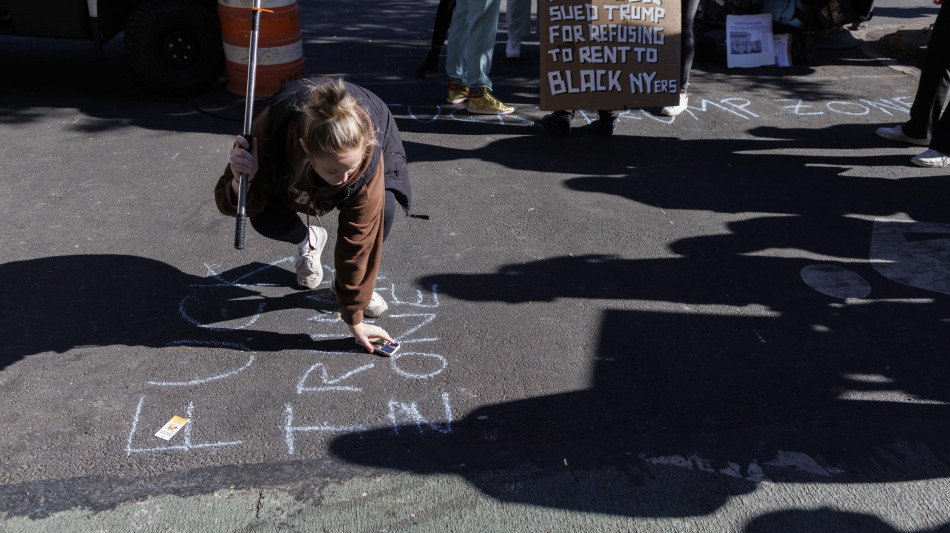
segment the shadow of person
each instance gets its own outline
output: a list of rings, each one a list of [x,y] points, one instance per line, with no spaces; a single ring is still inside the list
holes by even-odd
[[[868,244],[896,231],[909,240],[928,238],[932,244],[920,249],[933,261],[939,260],[940,226],[883,227],[871,220],[842,217],[840,211],[787,201],[791,215],[752,216],[727,225],[728,233],[690,237],[669,244],[681,256],[639,259],[602,254],[550,258],[501,266],[495,272],[434,274],[417,280],[420,286],[438,285],[442,296],[477,302],[627,301],[649,310],[662,303],[661,311],[608,309],[603,313],[596,353],[590,354],[594,379],[589,389],[482,406],[451,424],[451,431],[406,417],[391,429],[356,433],[337,439],[329,448],[336,457],[356,463],[423,473],[447,472],[461,475],[484,492],[504,501],[634,516],[688,516],[713,512],[733,494],[750,491],[758,481],[837,483],[871,483],[940,478],[949,474],[950,429],[945,424],[950,396],[943,383],[950,370],[944,349],[949,334],[945,294],[931,277],[917,286],[882,272],[868,261]],[[870,288],[874,297],[829,296],[808,284],[802,273],[816,262],[809,253],[762,254],[772,247],[831,255]],[[689,191],[679,203],[728,210],[741,207],[742,199],[715,200]],[[889,209],[860,195],[868,209]],[[916,270],[918,263],[907,262],[902,268]]]
[[[287,295],[287,288],[294,285],[294,274],[278,266],[252,263],[222,273],[201,277],[189,274],[158,260],[128,255],[77,255],[49,257],[0,264],[0,336],[4,341],[0,370],[28,355],[50,351],[63,353],[75,347],[116,345],[162,347],[179,340],[213,338],[224,342],[235,340],[255,351],[276,351],[298,347],[312,349],[313,341],[309,336],[255,330],[252,340],[245,329],[262,313],[297,308],[331,312],[336,308],[328,291],[307,292],[295,290]]]
[[[758,516],[747,524],[744,533],[797,533],[803,531],[827,531],[873,533],[897,533],[909,530],[903,529],[898,529],[877,517],[866,514],[839,510],[827,508],[810,510],[793,510],[777,511]],[[945,531],[950,527],[949,523],[938,529],[918,530],[922,533]]]
[[[332,441],[329,453],[351,463],[423,474],[448,473],[459,475],[486,494],[505,502],[615,515],[679,517],[710,514],[735,495],[753,491],[759,482],[808,483],[875,483],[940,478],[950,475],[950,467],[941,459],[950,453],[950,429],[945,424],[950,396],[941,384],[950,367],[942,353],[946,329],[925,305],[886,303],[868,304],[848,313],[829,306],[825,313],[754,316],[609,310],[603,314],[592,383],[589,389],[482,406],[454,421],[429,422],[415,410],[394,411],[392,428],[350,433]],[[915,339],[899,334],[909,325],[943,328],[939,333]]]
[[[867,174],[863,169],[907,165],[908,154],[879,151],[867,156],[855,151],[882,145],[873,134],[873,124],[840,124],[820,129],[755,127],[748,132],[756,138],[726,139],[713,137],[696,139],[619,134],[608,138],[593,136],[562,137],[541,135],[508,136],[471,149],[459,144],[445,147],[421,143],[406,142],[414,158],[431,162],[450,161],[473,158],[529,173],[519,179],[497,184],[496,194],[519,199],[536,190],[571,206],[593,201],[566,194],[572,192],[610,194],[663,209],[691,209],[722,213],[761,213],[817,215],[827,217],[854,214],[885,216],[904,211],[915,218],[934,216],[935,207],[940,208],[940,200],[950,197],[950,181],[929,177],[910,177],[896,180]],[[618,130],[638,121],[622,118]],[[515,186],[529,184],[528,192]],[[537,131],[526,126],[525,132]]]
[[[417,280],[422,287],[437,285],[442,296],[476,302],[526,303],[573,299],[607,306],[612,302],[634,302],[640,311],[609,309],[603,313],[597,350],[590,355],[593,379],[588,389],[481,406],[459,418],[430,424],[415,412],[395,413],[392,428],[352,433],[333,440],[329,452],[347,462],[412,472],[457,474],[498,500],[558,508],[634,516],[693,516],[713,512],[733,495],[750,491],[762,480],[792,483],[870,483],[942,478],[950,474],[947,418],[950,396],[943,385],[950,368],[944,353],[948,330],[946,296],[880,274],[868,260],[868,239],[875,234],[875,217],[904,213],[921,220],[945,219],[947,210],[931,200],[947,184],[855,176],[854,166],[893,164],[893,156],[856,157],[851,150],[865,146],[866,125],[838,125],[807,135],[804,130],[758,132],[781,138],[680,140],[633,137],[544,139],[502,139],[469,154],[564,185],[569,191],[613,195],[658,208],[743,215],[726,223],[726,232],[691,236],[668,244],[677,256],[641,259],[622,257],[626,250],[547,258],[503,265],[493,272],[432,274]],[[802,272],[820,260],[833,262],[866,282],[874,298],[828,295],[807,284]],[[421,147],[435,160],[458,158],[462,149]],[[811,148],[841,149],[816,155],[791,152]]]

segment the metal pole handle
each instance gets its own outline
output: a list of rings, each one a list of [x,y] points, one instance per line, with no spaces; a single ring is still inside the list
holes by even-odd
[[[260,9],[261,0],[253,0],[253,5],[251,11],[251,24],[245,111],[243,136],[248,142],[248,150],[253,152],[253,138],[251,134],[251,130],[253,119],[254,93],[256,81],[257,56],[261,7]],[[246,210],[245,212],[248,181],[247,173],[241,173],[240,179],[234,243],[235,248],[239,250],[244,248],[246,220]]]

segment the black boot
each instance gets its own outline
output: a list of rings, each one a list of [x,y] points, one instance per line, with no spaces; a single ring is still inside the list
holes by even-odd
[[[596,125],[596,131],[598,135],[606,136],[610,136],[613,134],[618,117],[618,113],[616,111],[608,110],[599,110],[599,119]]]
[[[414,78],[419,79],[423,79],[437,76],[439,73],[439,58],[440,50],[431,50],[424,63],[419,67],[417,69],[414,74]]]
[[[538,123],[543,127],[546,134],[564,136],[569,136],[571,132],[571,121],[574,117],[574,111],[556,111],[543,117]]]

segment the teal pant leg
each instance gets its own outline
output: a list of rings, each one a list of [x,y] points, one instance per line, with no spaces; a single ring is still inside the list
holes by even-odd
[[[448,76],[459,79],[468,86],[487,86],[490,90],[492,86],[489,76],[492,64],[494,47],[498,28],[498,17],[500,10],[500,0],[458,0],[449,32],[446,66]]]
[[[531,6],[532,0],[508,0],[506,10],[506,21],[508,40],[520,42],[530,33],[531,27]]]
[[[469,38],[468,12],[469,6],[469,0],[457,0],[448,33],[446,53],[446,71],[448,77],[466,83],[467,73],[467,68],[465,52]]]

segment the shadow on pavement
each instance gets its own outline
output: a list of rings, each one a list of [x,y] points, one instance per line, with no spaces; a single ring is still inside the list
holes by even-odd
[[[944,198],[950,185],[942,178],[877,179],[843,175],[844,170],[891,157],[800,156],[780,149],[859,147],[865,127],[842,125],[819,131],[761,130],[762,140],[678,140],[634,137],[557,139],[530,137],[501,138],[476,154],[488,161],[558,176],[546,184],[584,195],[607,195],[668,209],[750,214],[726,225],[722,234],[684,238],[668,245],[677,256],[652,259],[593,254],[506,265],[491,273],[440,273],[417,280],[422,287],[437,284],[445,297],[474,301],[521,302],[577,298],[603,305],[596,353],[590,354],[593,380],[589,389],[484,406],[447,425],[411,423],[389,429],[344,435],[333,442],[329,452],[339,460],[334,472],[368,466],[386,470],[458,474],[495,499],[541,506],[629,516],[700,516],[718,510],[731,496],[752,492],[762,480],[797,483],[877,483],[950,477],[947,418],[947,289],[939,275],[915,284],[868,261],[870,246],[881,236],[903,235],[909,262],[915,253],[937,262],[906,263],[911,270],[938,265],[948,241],[937,223],[949,220]],[[301,292],[286,294],[294,279],[290,271],[256,263],[206,278],[188,274],[157,260],[120,255],[48,257],[0,265],[0,296],[4,303],[0,334],[6,341],[3,368],[31,354],[89,345],[163,346],[182,338],[241,342],[254,351],[315,348],[309,336],[256,331],[251,345],[240,331],[203,333],[210,327],[231,328],[266,309],[321,308]],[[261,480],[246,472],[268,470],[268,483],[307,483],[328,471],[323,461],[301,461],[193,469],[152,478],[73,478],[66,487],[89,487],[90,508],[101,509],[147,495],[208,493],[223,486],[254,487]],[[50,502],[61,492],[60,480],[6,486],[8,496],[27,492]],[[421,157],[437,162],[462,157],[463,150],[416,144]],[[876,224],[872,218],[900,212],[935,226]],[[668,312],[623,309],[607,301],[670,302]],[[10,499],[10,513],[40,516],[35,497]],[[811,286],[802,274],[817,265],[825,283]],[[849,520],[848,514],[811,514],[814,521]],[[749,526],[784,521],[787,517],[770,514]],[[716,313],[690,309],[690,305],[718,306]],[[56,504],[69,508],[77,502],[75,495]],[[63,288],[80,271],[86,277]]]
[[[264,312],[295,308],[329,312],[337,309],[328,289],[318,292],[325,298],[314,300],[310,291],[286,291],[297,286],[293,272],[271,265],[252,263],[207,278],[190,275],[158,260],[125,255],[77,255],[51,257],[0,264],[0,333],[4,341],[0,370],[29,355],[51,351],[62,353],[79,346],[107,346],[112,345],[164,347],[171,343],[201,346],[203,340],[241,344],[250,350],[263,352],[290,349],[314,349],[317,344],[307,334],[285,334],[255,329],[252,340],[239,326]],[[267,289],[274,287],[282,289],[272,296]],[[178,339],[196,339],[183,342]]]
[[[603,315],[591,389],[481,407],[452,424],[450,434],[421,423],[339,437],[330,447],[331,454],[352,463],[425,474],[454,472],[498,500],[565,509],[633,516],[687,516],[713,513],[733,495],[753,491],[757,482],[874,483],[942,478],[950,475],[950,429],[945,425],[950,397],[944,385],[950,365],[945,356],[946,305],[882,302],[842,307],[817,294],[808,306],[792,295],[801,288],[782,281],[788,287],[769,292],[788,299],[791,305],[773,316],[753,316],[606,310]],[[599,280],[607,293],[618,288],[617,298],[629,298],[637,279],[646,286],[661,280],[639,278],[633,262],[606,262],[616,270],[602,270],[583,261],[538,265],[567,288],[580,279]],[[705,482],[659,479],[650,464],[708,474]],[[760,283],[775,288],[779,281],[767,273],[787,270],[782,264],[759,264]],[[467,281],[438,278],[443,294],[454,296]],[[511,277],[500,273],[480,288],[498,284],[500,294],[512,288]],[[663,272],[680,285],[679,274],[659,263],[649,270]],[[623,287],[609,281],[624,271],[631,281]],[[601,473],[589,479],[577,478],[577,471]],[[532,276],[517,277],[522,285],[533,285]],[[725,274],[730,264],[713,274]]]
[[[782,148],[844,148],[866,144],[867,126],[841,125],[819,131],[761,130],[774,140],[679,140],[640,138],[584,139],[516,138],[497,140],[477,155],[514,168],[580,176],[553,183],[581,193],[617,196],[641,204],[686,211],[749,214],[726,225],[722,234],[684,238],[667,245],[676,257],[633,259],[615,255],[562,256],[502,266],[495,273],[440,273],[418,279],[419,286],[438,285],[442,296],[477,302],[527,303],[572,299],[604,302],[590,389],[480,407],[451,424],[451,431],[421,422],[340,437],[331,444],[331,454],[350,463],[421,473],[455,473],[498,500],[565,509],[633,516],[688,516],[712,513],[734,495],[752,491],[759,481],[802,483],[880,483],[950,477],[950,427],[942,423],[950,413],[946,343],[950,336],[950,213],[940,199],[947,197],[950,182],[940,178],[879,179],[844,174],[857,165],[876,165],[890,156],[804,155],[782,152]],[[876,518],[830,511],[807,514],[809,524],[865,524],[886,531]],[[759,517],[749,528],[794,531],[789,514]],[[614,308],[629,302],[668,302],[668,312]],[[458,158],[453,148],[418,147],[434,160]],[[665,479],[678,469],[708,476],[705,482]],[[914,220],[874,220],[904,212]],[[604,176],[589,176],[590,168],[603,169]]]
[[[779,511],[759,516],[749,523],[745,529],[745,533],[777,533],[804,531],[825,531],[875,533],[897,533],[902,530],[893,527],[878,517],[857,513],[824,508],[815,510],[803,510]],[[938,529],[928,530],[935,532],[939,531],[946,532],[950,524]]]
[[[510,168],[554,175],[551,184],[584,195],[610,195],[666,209],[750,214],[749,218],[729,223],[722,234],[681,239],[668,246],[678,257],[638,259],[600,253],[506,265],[488,274],[441,273],[418,280],[422,287],[438,284],[442,295],[462,300],[521,303],[577,297],[603,305],[596,353],[590,355],[593,380],[589,389],[483,406],[446,426],[409,423],[393,429],[347,434],[333,441],[329,452],[346,463],[410,472],[458,474],[495,499],[547,507],[630,516],[698,516],[716,511],[732,496],[752,492],[762,480],[796,483],[879,483],[950,477],[946,340],[950,338],[947,293],[938,279],[911,286],[882,272],[868,260],[869,243],[883,230],[870,219],[900,213],[933,223],[950,222],[950,182],[943,177],[883,179],[844,175],[856,165],[893,165],[906,155],[799,155],[797,149],[858,149],[878,145],[867,125],[842,125],[820,130],[751,130],[759,138],[686,140],[630,136],[554,138],[536,136],[506,137],[476,151],[406,142],[412,160],[439,163],[473,156]],[[0,370],[32,354],[108,345],[163,347],[181,338],[242,342],[254,351],[313,350],[309,335],[256,331],[251,344],[241,332],[202,333],[218,324],[233,325],[266,310],[321,307],[300,291],[273,297],[262,287],[292,287],[293,273],[256,262],[219,275],[222,281],[188,274],[160,261],[125,255],[83,255],[46,258],[0,264],[0,337],[5,341]],[[304,482],[327,473],[322,459],[195,469],[156,477],[57,480],[4,487],[9,513],[33,516],[75,504],[64,492],[83,493],[91,510],[157,494],[192,495],[230,486],[256,487],[265,476],[271,483]],[[392,80],[407,75],[424,55],[434,10],[401,1],[384,20],[411,12],[407,31],[367,20],[360,4],[336,3],[332,17],[313,9],[301,21],[308,36],[353,32],[351,41],[306,44],[310,73],[375,72],[398,56]],[[74,68],[25,83],[27,97],[4,105],[15,123],[46,107],[77,107],[89,115],[120,124],[126,119],[109,104],[116,96],[136,109],[145,103],[131,86],[100,80],[80,63]],[[829,510],[776,512],[754,518],[746,531],[797,531],[804,524],[865,531],[892,531],[875,517]],[[912,228],[901,233],[912,252],[938,254],[947,243],[942,234]],[[816,265],[836,267],[821,288],[838,295],[825,294],[803,282],[803,272]],[[510,127],[464,126],[437,124],[433,133],[511,133]],[[677,303],[677,312],[630,310],[607,300]],[[178,120],[158,113],[134,119],[148,128],[182,130]],[[348,62],[370,34],[384,37],[373,49],[388,52]],[[75,91],[51,103],[47,96],[58,91],[57,75],[76,80]],[[412,84],[390,92],[428,102]],[[800,85],[795,91],[831,97],[826,87]],[[20,59],[38,74],[42,62],[30,55]],[[853,279],[863,280],[871,294],[858,297]],[[716,314],[688,308],[699,304],[719,307]],[[396,37],[416,40],[414,45],[389,46]],[[341,31],[339,16],[357,21]],[[172,111],[192,104],[180,101],[168,106]],[[238,283],[253,274],[254,285]]]

